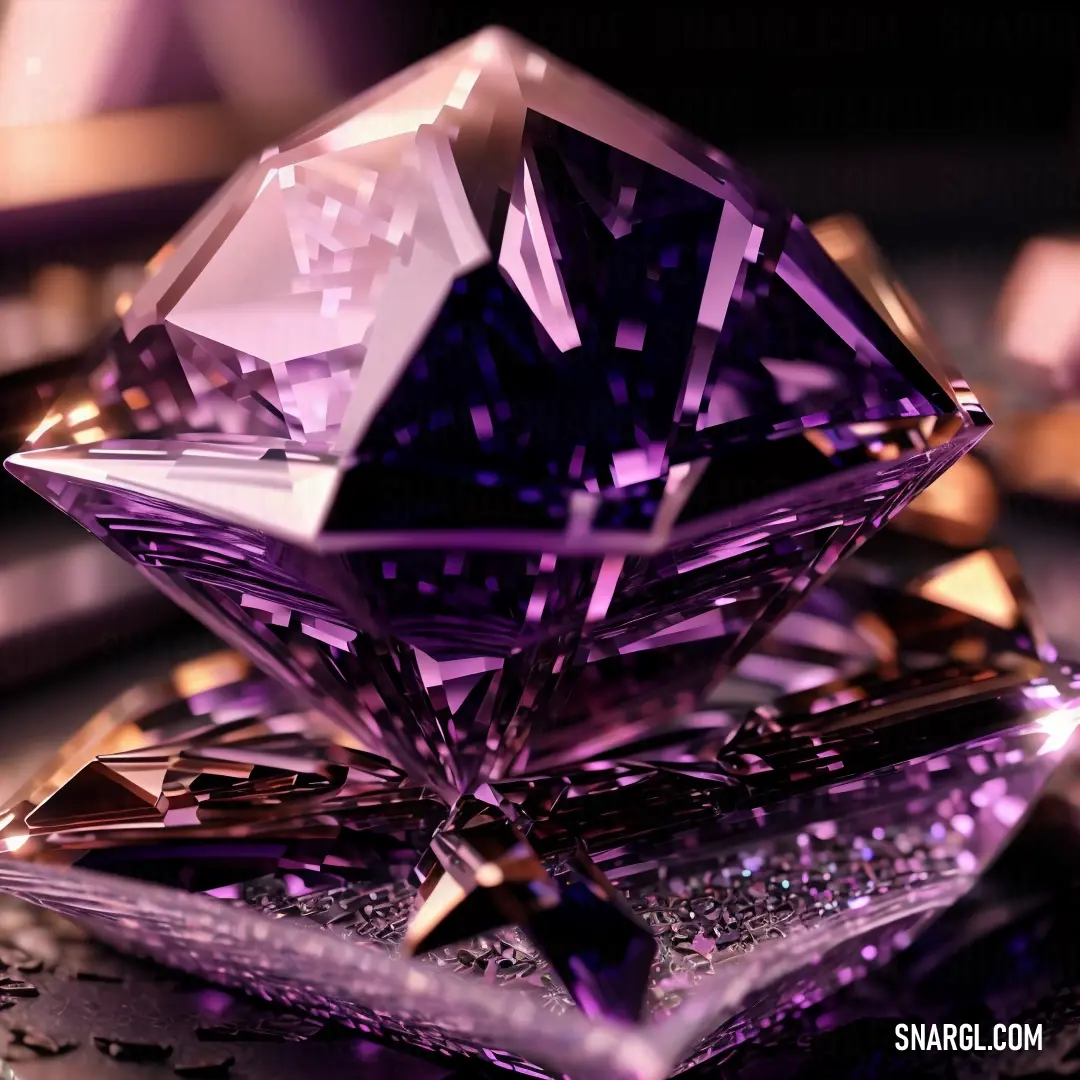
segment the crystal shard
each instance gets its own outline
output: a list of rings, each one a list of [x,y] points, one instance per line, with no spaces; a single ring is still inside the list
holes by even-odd
[[[580,847],[566,862],[559,877],[560,898],[557,904],[538,910],[523,928],[558,974],[567,991],[586,1015],[635,1023],[642,1019],[658,946],[652,932]]]
[[[412,922],[405,944],[408,953],[422,953],[505,926],[526,926],[535,909],[557,905],[559,892],[521,831],[497,809],[467,795],[454,807],[446,823],[435,833],[425,860],[420,895],[424,901]]]
[[[461,799],[434,837],[421,865],[420,904],[402,946],[408,954],[428,952],[481,936],[504,927],[517,927],[529,938],[555,970],[570,997],[588,1016],[631,1022],[641,1019],[657,945],[651,932],[578,844],[550,875],[518,824],[512,801],[487,790],[498,806],[470,796]]]
[[[820,576],[896,513],[981,435],[986,419],[828,256],[810,231],[725,157],[521,40],[496,29],[468,39],[348,104],[245,167],[170,246],[83,378],[61,398],[8,467],[226,638],[446,801],[528,766],[534,728],[560,729],[567,744],[620,740],[627,725],[643,730],[696,703]]]

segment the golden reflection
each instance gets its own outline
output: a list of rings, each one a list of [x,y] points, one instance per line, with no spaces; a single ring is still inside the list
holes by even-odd
[[[954,561],[912,584],[911,591],[925,599],[973,616],[1003,629],[1013,629],[1022,619],[1021,602],[1023,592],[1018,590],[1019,570],[1014,558],[1006,549],[979,550]]]
[[[27,443],[32,444],[36,443],[42,436],[58,424],[63,420],[62,414],[56,413],[51,413],[42,420],[27,437]]]
[[[72,425],[77,425],[96,418],[100,415],[100,410],[94,402],[89,401],[80,404],[72,408],[67,414],[67,422]]]
[[[222,651],[206,655],[175,668],[172,674],[172,682],[177,693],[183,697],[188,697],[239,681],[251,674],[251,664],[243,655],[229,650]]]
[[[1072,404],[1042,413],[1023,413],[1002,417],[987,448],[1004,486],[1013,491],[1067,500],[1080,498],[1080,405]]]
[[[36,806],[60,789],[97,756],[138,750],[149,744],[139,721],[179,697],[188,697],[237,682],[251,672],[251,665],[242,655],[223,649],[177,666],[166,679],[137,685],[104,707],[76,731],[58,750],[51,760],[11,800],[12,805]],[[0,831],[12,824],[0,822]]]
[[[104,441],[108,436],[105,430],[97,425],[80,431],[73,432],[72,437],[75,443],[80,444],[88,444]]]
[[[410,956],[416,955],[420,946],[432,935],[434,931],[468,900],[468,892],[448,874],[430,875],[420,891],[423,902],[410,921],[402,948],[405,955]]]
[[[969,454],[958,461],[902,511],[892,523],[899,531],[937,541],[952,547],[964,548],[978,546],[986,541],[998,518],[1000,506],[999,496],[991,473],[983,462]]]
[[[121,393],[121,396],[126,405],[133,410],[137,410],[147,408],[151,403],[149,397],[141,387],[135,386],[124,389]]]
[[[869,303],[903,341],[924,367],[955,400],[956,394],[943,363],[939,346],[930,333],[920,310],[890,269],[867,229],[858,218],[851,215],[836,215],[810,225],[812,234]]]
[[[962,404],[975,395],[962,383],[953,386],[943,362],[939,345],[933,338],[918,307],[892,273],[865,226],[852,215],[836,215],[810,226],[816,239],[879,314],[955,401]],[[894,525],[902,531],[959,547],[971,547],[985,542],[999,514],[999,501],[993,478],[984,464],[969,455],[961,459],[899,515]],[[952,437],[963,420],[959,416],[931,419],[924,433],[930,446],[941,445]]]

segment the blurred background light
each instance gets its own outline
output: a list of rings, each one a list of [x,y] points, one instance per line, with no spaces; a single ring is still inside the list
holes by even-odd
[[[1075,381],[1074,369],[1080,362],[1080,240],[1061,237],[1038,237],[1023,245],[1003,285],[997,318],[1003,351],[1010,358],[1045,369],[1059,386],[1071,386]]]
[[[83,118],[100,112],[119,73],[129,69],[130,59],[124,50],[140,14],[146,10],[141,0],[9,0],[0,10],[0,126],[54,124]],[[16,159],[16,172],[23,164]]]

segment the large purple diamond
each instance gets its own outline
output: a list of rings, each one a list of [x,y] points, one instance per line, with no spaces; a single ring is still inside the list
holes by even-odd
[[[48,415],[8,468],[123,555],[187,608],[447,799],[527,764],[533,726],[560,731],[559,745],[593,752],[692,706],[817,578],[900,509],[981,435],[986,416],[919,361],[795,217],[771,201],[729,159],[504,31],[485,31],[369,92],[245,167],[174,241],[85,376]]]

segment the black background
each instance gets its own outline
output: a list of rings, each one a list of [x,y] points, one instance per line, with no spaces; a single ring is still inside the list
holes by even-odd
[[[999,239],[1007,244],[1038,230],[1068,228],[1080,218],[1080,4],[942,4],[935,9],[893,4],[804,4],[746,3],[621,4],[584,1],[580,3],[438,3],[398,5],[389,27],[404,38],[402,52],[416,59],[489,23],[505,25],[679,123],[752,167],[805,218],[845,210],[860,213],[890,247]]]

